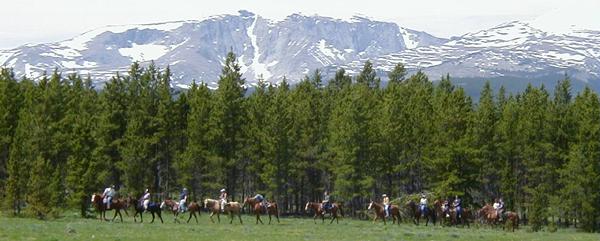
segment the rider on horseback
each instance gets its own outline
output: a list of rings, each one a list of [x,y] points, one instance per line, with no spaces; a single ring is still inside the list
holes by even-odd
[[[419,205],[421,213],[425,214],[427,206],[427,202],[428,202],[426,195],[423,193],[422,192]]]
[[[113,197],[116,196],[115,185],[111,185],[111,186],[106,188],[103,193],[102,195],[103,197],[103,202],[106,206],[106,209],[110,209],[112,207],[110,207],[112,203]]]
[[[389,212],[390,202],[389,197],[385,194],[382,195],[383,199],[383,203],[384,207],[385,215],[386,218],[389,217]]]
[[[460,218],[462,214],[461,199],[456,195],[454,200],[453,203],[453,207],[455,208],[456,212],[457,218]]]
[[[327,190],[326,192],[325,190],[324,195],[322,202],[322,215],[324,215],[328,209],[329,211],[330,207],[331,209],[330,196]]]
[[[256,194],[254,197],[254,199],[260,203],[262,207],[267,207],[268,209],[268,206],[266,202],[266,200],[263,195],[260,194]]]
[[[180,194],[180,202],[178,206],[179,208],[179,212],[185,212],[187,209],[187,205],[186,205],[189,194],[188,193],[188,189],[184,187],[181,193]]]
[[[502,199],[503,198],[500,198],[496,199],[493,205],[494,210],[495,209],[497,216],[500,222],[501,220],[502,222],[502,217],[504,209],[504,203]]]
[[[224,212],[225,205],[227,204],[227,199],[228,195],[225,188],[224,188],[220,190],[220,194],[219,198],[221,203],[220,202],[221,212]]]
[[[142,201],[144,210],[146,210],[148,209],[148,205],[150,201],[151,195],[148,188],[146,189],[145,190],[144,194],[141,199]]]

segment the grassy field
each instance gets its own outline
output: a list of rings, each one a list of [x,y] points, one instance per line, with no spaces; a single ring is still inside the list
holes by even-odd
[[[254,218],[246,215],[243,216],[244,225],[237,223],[229,224],[227,219],[223,217],[221,224],[212,224],[204,212],[199,219],[199,224],[194,223],[186,224],[183,220],[182,224],[174,224],[172,215],[168,214],[164,215],[165,224],[133,223],[133,217],[124,217],[126,223],[101,222],[97,220],[77,218],[75,213],[67,213],[66,217],[50,221],[42,221],[26,218],[8,218],[4,216],[0,216],[0,240],[131,240],[164,240],[283,240],[287,241],[294,240],[495,240],[538,240],[543,241],[562,240],[600,240],[600,235],[577,232],[573,230],[560,230],[554,233],[544,232],[534,233],[526,232],[524,228],[512,233],[486,228],[452,228],[416,226],[412,224],[404,223],[398,226],[389,224],[385,227],[382,223],[374,224],[364,221],[344,219],[338,224],[314,224],[312,219],[302,218],[281,218],[281,224],[265,225],[254,225]],[[145,223],[151,220],[145,219]]]

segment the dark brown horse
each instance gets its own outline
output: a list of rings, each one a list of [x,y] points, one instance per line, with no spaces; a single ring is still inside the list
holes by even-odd
[[[386,222],[386,219],[385,214],[384,205],[376,202],[375,201],[371,201],[368,207],[368,211],[369,210],[373,209],[375,212],[375,216],[373,220],[373,223],[375,223],[377,219],[381,218],[383,221],[385,226]],[[393,224],[397,222],[399,225],[400,223],[400,216],[399,207],[395,205],[390,205],[389,209],[389,213],[392,218],[393,222]]]
[[[122,214],[121,214],[120,210],[124,210],[127,216],[128,214],[127,212],[128,204],[126,201],[121,199],[113,200],[110,206],[110,209],[108,209],[106,204],[104,204],[102,195],[95,193],[91,196],[91,201],[96,210],[100,213],[100,219],[101,221],[105,220],[106,221],[107,220],[105,216],[106,215],[106,211],[110,210],[114,210],[116,212],[115,213],[111,221],[114,221],[117,216],[117,214],[120,218],[121,222],[123,222]]]
[[[305,211],[308,212],[309,210],[313,210],[314,214],[314,215],[313,219],[316,225],[316,217],[322,217],[322,223],[324,223],[325,213],[329,213],[331,214],[331,218],[330,225],[335,220],[337,224],[338,222],[339,224],[339,217],[343,216],[343,212],[342,205],[339,203],[332,203],[330,209],[324,212],[323,205],[322,203],[312,202],[307,202],[305,206]],[[341,215],[338,215],[338,210],[340,214]]]
[[[426,218],[426,226],[427,226],[431,218],[435,225],[435,216],[433,211],[429,210],[429,207],[424,207],[426,208],[425,212],[422,212],[420,207],[417,203],[412,200],[409,200],[406,205],[407,207],[412,213],[411,213],[413,217],[413,222],[417,225],[421,224],[420,223],[420,218],[422,217]]]
[[[247,203],[249,205],[256,216],[256,223],[260,222],[262,225],[263,223],[260,217],[261,214],[266,212],[269,216],[269,223],[270,225],[272,220],[272,216],[276,217],[278,223],[280,223],[278,210],[277,203],[273,202],[272,203],[268,202],[267,201],[266,206],[262,205],[262,203],[254,198],[255,197],[246,197],[243,204],[244,207]]]
[[[143,215],[144,211],[146,211],[150,212],[152,216],[152,221],[149,223],[153,223],[155,219],[155,213],[159,218],[162,224],[163,222],[164,224],[161,213],[160,205],[152,202],[148,204],[148,208],[144,210],[143,204],[136,199],[134,198],[128,197],[128,203],[130,203],[130,205],[134,207],[135,211],[134,216],[134,222],[137,222],[137,218],[136,220],[138,213],[140,216],[140,222],[143,222]]]
[[[503,222],[506,222],[510,221],[511,223],[512,232],[514,232],[514,231],[516,227],[518,230],[519,225],[519,217],[517,213],[516,212],[508,211],[504,214],[506,218],[503,219]],[[507,226],[503,225],[503,229]]]
[[[176,202],[169,198],[167,198],[161,205],[161,209],[165,208],[166,207],[170,209],[173,213],[175,222],[179,223],[178,217],[180,209],[179,206],[180,204]],[[192,215],[195,219],[197,224],[199,222],[198,221],[196,213],[200,214],[200,207],[197,203],[192,201],[187,207],[187,211],[189,212],[189,217],[187,221],[188,224],[192,217]]]
[[[473,214],[469,208],[462,208],[461,213],[462,214],[458,215],[458,212],[456,207],[452,207],[449,211],[450,218],[451,222],[449,222],[453,225],[463,225],[461,226],[467,225],[467,227],[470,227],[470,221],[473,220]]]

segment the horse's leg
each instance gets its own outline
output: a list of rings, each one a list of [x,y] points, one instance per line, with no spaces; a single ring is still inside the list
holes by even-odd
[[[376,214],[373,220],[373,224],[375,224],[376,220],[378,219],[378,215]]]
[[[243,225],[243,222],[241,218],[241,212],[242,211],[238,212],[238,217],[241,225],[242,223]],[[262,224],[262,221],[261,222]]]
[[[211,215],[210,213],[209,217],[212,223],[214,223],[213,217],[214,213],[215,212],[211,212]]]
[[[162,211],[158,210],[157,214],[159,218],[161,221],[161,223],[164,223],[162,217],[161,212]]]
[[[316,215],[316,212],[313,218],[314,223],[316,224],[317,213]]]
[[[120,211],[121,210],[118,211],[121,222],[122,224],[123,222],[123,220],[122,215]]]
[[[112,217],[111,222],[115,222],[114,221],[116,218],[118,214],[117,209],[115,209],[113,219]]]
[[[269,224],[271,224],[272,217],[270,216],[272,216],[270,212],[268,212],[269,220]]]
[[[198,220],[196,212],[195,214],[194,212],[194,217],[197,224],[198,224]],[[200,212],[198,212],[198,216],[199,214],[200,216]]]
[[[188,222],[190,221],[192,217],[193,211],[190,211],[189,217],[186,223],[190,223]]]
[[[150,213],[152,214],[152,221],[149,223],[153,223],[155,219],[155,215],[154,212],[151,211]]]

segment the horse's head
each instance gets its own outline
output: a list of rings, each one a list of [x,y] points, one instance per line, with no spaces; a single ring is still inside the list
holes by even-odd
[[[166,201],[162,201],[164,202],[161,202],[160,209],[163,209],[167,206]]]
[[[91,202],[94,203],[100,203],[102,200],[102,196],[100,194],[94,193],[91,198]]]
[[[309,210],[310,202],[307,202],[305,206],[305,211],[307,212]]]
[[[205,199],[203,203],[204,204],[204,208],[208,208],[208,201],[210,200],[206,199]]]
[[[367,209],[370,210],[373,208],[373,204],[374,202],[375,201],[371,200]]]

